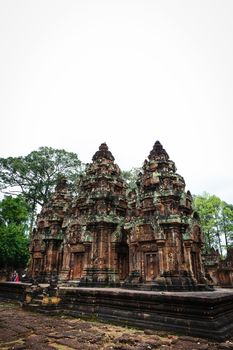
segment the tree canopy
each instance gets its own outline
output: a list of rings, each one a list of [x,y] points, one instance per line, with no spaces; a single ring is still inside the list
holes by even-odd
[[[195,206],[199,214],[204,235],[205,239],[205,247],[206,251],[209,251],[211,247],[217,248],[222,256],[225,249],[226,249],[233,245],[233,206],[223,201],[215,195],[211,195],[207,193],[202,194],[204,195],[195,196],[195,201],[194,199]]]
[[[0,203],[0,213],[2,221],[1,223],[7,225],[13,224],[20,225],[27,222],[28,218],[29,208],[24,199],[22,196],[17,196],[19,197],[12,198],[12,196],[6,196]]]
[[[137,182],[138,176],[142,169],[140,168],[133,167],[131,170],[126,171],[122,171],[121,174],[123,178],[127,184],[129,189],[132,190],[137,188]]]
[[[28,225],[29,213],[28,206],[24,199],[20,196],[15,198],[8,196],[0,202],[0,268],[5,268],[10,267],[12,268],[25,267],[29,257],[28,246],[29,241],[27,233],[28,233]]]
[[[43,205],[47,201],[57,182],[59,176],[63,175],[65,176],[73,181],[80,173],[82,164],[75,153],[49,147],[40,147],[39,150],[31,152],[31,153],[24,157],[18,157],[0,158],[0,189],[4,192],[15,194],[22,193],[28,203]]]

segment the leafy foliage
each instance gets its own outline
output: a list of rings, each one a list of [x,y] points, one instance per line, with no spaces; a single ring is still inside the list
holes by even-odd
[[[223,202],[221,203],[222,207],[222,212],[220,224],[222,229],[222,231],[224,234],[226,244],[226,248],[230,247],[228,246],[233,246],[233,205]]]
[[[75,153],[49,147],[40,147],[39,150],[31,152],[31,153],[24,157],[18,157],[0,158],[0,189],[3,193],[8,194],[18,195],[19,193],[23,195],[30,208],[30,231],[32,230],[35,219],[37,206],[43,206],[48,200],[55,187],[60,176],[65,176],[70,184],[74,187],[82,169],[82,164]]]
[[[137,187],[137,180],[138,176],[141,171],[141,168],[137,168],[135,167],[128,171],[122,171],[121,174],[123,178],[127,184],[130,190],[136,189]]]
[[[213,247],[219,250],[220,254],[223,255],[223,250],[227,248],[233,244],[233,206],[222,201],[216,196],[205,193],[200,196],[195,196],[195,206],[199,214],[205,239],[205,248],[207,252]]]
[[[27,231],[28,227],[27,224],[29,216],[28,206],[24,200],[21,196],[14,198],[8,196],[0,202],[0,215],[1,219],[0,226],[0,267],[11,267],[15,268],[22,267],[26,266],[29,256],[28,249],[28,245],[29,241],[27,235]]]
[[[20,225],[24,223],[28,220],[28,214],[29,210],[28,206],[22,196],[20,196],[13,198],[11,196],[7,196],[0,203],[0,214],[2,219],[2,223],[8,226],[8,225],[13,224]]]
[[[0,158],[0,188],[13,194],[23,193],[26,201],[35,207],[36,204],[42,205],[47,201],[57,182],[59,176],[63,175],[74,182],[81,170],[81,163],[76,154],[71,152],[68,152],[64,150],[54,149],[50,147],[42,147],[38,150],[32,152],[24,157],[18,157]]]

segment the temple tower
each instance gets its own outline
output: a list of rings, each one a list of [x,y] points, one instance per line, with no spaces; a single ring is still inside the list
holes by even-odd
[[[174,162],[170,160],[168,155],[158,140],[154,146],[143,166],[142,171],[139,175],[137,185],[138,183],[137,195],[131,203],[132,213],[130,222],[127,226],[130,233],[129,243],[130,249],[130,271],[131,275],[138,276],[137,281],[148,284],[154,285],[154,288],[165,289],[194,289],[201,284],[205,284],[205,280],[203,277],[203,269],[201,257],[202,237],[197,214],[194,213],[192,206],[192,197],[189,191],[185,193],[185,183],[183,178],[177,174]]]
[[[48,281],[54,271],[59,271],[62,261],[62,245],[65,235],[63,228],[63,221],[68,211],[71,199],[70,193],[68,189],[66,178],[62,176],[59,179],[55,191],[48,202],[43,207],[37,219],[37,227],[33,232],[32,239],[30,247],[31,259],[29,270],[30,274],[33,278],[37,278],[42,281]]]
[[[72,213],[67,230],[67,236],[66,241],[70,248],[71,255],[69,264],[71,265],[70,279],[77,280],[84,284],[97,284],[116,283],[120,280],[126,278],[128,271],[128,246],[126,240],[126,234],[123,229],[123,224],[126,213],[127,206],[125,194],[125,188],[118,165],[114,163],[114,157],[104,142],[99,148],[92,158],[93,162],[87,165],[85,174],[80,180],[77,191],[79,195],[73,200]]]

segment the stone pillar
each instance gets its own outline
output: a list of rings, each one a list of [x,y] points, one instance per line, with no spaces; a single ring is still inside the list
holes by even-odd
[[[204,267],[204,264],[202,262],[201,247],[200,248],[200,249],[198,253],[199,264],[201,273],[204,277],[205,274]]]
[[[160,275],[162,275],[164,271],[164,254],[165,240],[157,240],[158,251],[159,259],[159,265]]]
[[[63,256],[62,270],[69,270],[70,266],[70,247],[68,245],[64,245]]]
[[[32,251],[31,256],[31,258],[29,271],[30,271],[33,278],[35,277],[34,265],[35,265],[34,253]]]
[[[103,227],[105,226],[101,224],[98,231],[98,249],[97,256],[98,254],[97,265],[99,266],[96,266],[98,275],[98,281],[105,281],[107,277],[106,270],[105,272],[106,262],[108,257],[105,254],[105,245],[109,244],[107,243],[109,242],[105,241],[105,235],[106,227]]]
[[[46,256],[47,254],[46,265],[46,272],[47,274],[52,272],[52,268],[53,252],[53,242],[54,241],[50,240],[49,239],[47,252]]]
[[[92,243],[90,242],[84,242],[85,251],[84,256],[84,272],[85,270],[85,269],[91,265],[91,257],[92,247]]]
[[[71,253],[70,258],[70,266],[69,275],[69,279],[71,280],[73,279],[74,271],[74,266],[75,260],[74,262],[75,258],[74,260],[75,254],[73,253]]]
[[[105,232],[104,225],[101,225],[99,229],[99,248],[98,250],[99,262],[101,262],[101,266],[98,267],[101,269],[103,268],[103,260],[108,257],[105,257],[104,254],[104,243],[107,244],[107,242],[104,242],[104,238]]]
[[[59,274],[59,279],[65,281],[66,279],[67,281],[69,277],[70,265],[70,257],[71,259],[70,247],[66,244],[65,246],[64,244],[63,253],[62,266],[61,270]]]
[[[168,255],[168,251],[166,245],[167,244],[164,244],[163,251],[163,257],[164,267],[164,271],[168,271],[169,269]]]
[[[192,261],[191,256],[191,250],[192,240],[186,240],[184,241],[185,249],[185,265],[188,271],[190,271],[193,277]]]
[[[114,246],[114,251],[113,249],[112,254],[114,254],[114,260],[113,258],[114,264],[112,267],[115,273],[114,277],[115,281],[115,282],[119,282],[119,276],[118,272],[119,274],[118,268],[119,270],[118,263],[118,257],[116,249],[117,244],[115,241]]]
[[[143,251],[141,251],[141,272],[140,270],[142,281],[145,281],[146,276],[145,271],[145,252]]]

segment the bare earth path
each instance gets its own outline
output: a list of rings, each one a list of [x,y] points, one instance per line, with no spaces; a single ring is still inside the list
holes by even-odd
[[[76,349],[85,350],[146,350],[161,349],[165,350],[176,349],[194,350],[199,349],[209,349],[213,350],[218,349],[233,349],[233,338],[223,343],[215,343],[202,339],[173,335],[166,332],[145,330],[145,331],[115,326],[94,321],[89,321],[68,317],[53,317],[26,311],[22,309],[16,304],[4,302],[0,302],[0,349],[20,349],[47,350],[51,349],[68,350]]]

